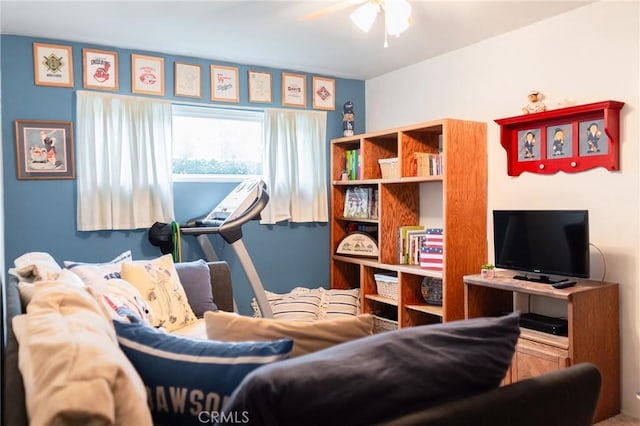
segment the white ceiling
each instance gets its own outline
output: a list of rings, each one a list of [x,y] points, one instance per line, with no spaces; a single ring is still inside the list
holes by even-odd
[[[363,33],[350,22],[348,15],[355,6],[309,21],[303,21],[300,17],[341,1],[190,1],[186,0],[160,1],[16,1],[0,0],[0,33],[74,41],[136,50],[156,52],[306,72],[346,78],[368,79],[533,23],[587,4],[583,1],[521,1],[412,1],[414,24],[398,38],[390,37],[388,49],[383,47],[384,33],[380,15],[369,33]]]

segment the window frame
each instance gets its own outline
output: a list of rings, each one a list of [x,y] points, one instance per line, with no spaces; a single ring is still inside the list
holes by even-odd
[[[236,120],[241,121],[253,122],[260,121],[263,131],[262,144],[261,148],[264,149],[264,129],[265,123],[264,110],[256,108],[234,108],[194,104],[172,103],[172,117],[179,115],[187,117],[193,117]],[[172,182],[218,183],[239,182],[254,178],[262,178],[262,175],[249,174],[243,175],[219,174],[174,174],[172,170]],[[264,168],[264,157],[262,161]]]

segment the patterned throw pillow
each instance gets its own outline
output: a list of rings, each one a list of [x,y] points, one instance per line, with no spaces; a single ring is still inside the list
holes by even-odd
[[[122,278],[137,288],[153,314],[151,325],[158,327],[164,327],[170,332],[198,320],[189,304],[183,287],[180,281],[171,255],[167,254],[153,260],[131,262],[127,262],[122,265]]]
[[[119,255],[111,261],[102,263],[90,263],[71,261],[64,261],[64,266],[80,277],[88,286],[96,286],[93,284],[100,283],[104,279],[121,278],[121,266],[123,262],[128,262],[132,260],[132,255],[130,250],[127,250]]]
[[[153,322],[153,314],[145,302],[141,294],[133,285],[122,279],[114,279],[104,280],[98,289],[94,287],[102,297],[102,302],[108,309],[111,314],[112,319],[120,321],[131,322],[144,322],[149,323]]]
[[[224,401],[226,401],[247,374],[259,367],[287,358],[292,348],[292,342],[289,338],[268,342],[250,342],[228,343],[188,338],[164,332],[142,324],[114,323],[120,347],[136,369],[147,389],[148,401],[155,424],[172,425],[201,425],[210,421],[211,412],[219,412]]]
[[[102,299],[102,303],[107,309],[114,320],[130,322],[151,322],[154,316],[137,289],[129,283],[121,279],[121,270],[123,262],[130,262],[132,258],[131,250],[127,250],[109,262],[101,263],[88,263],[72,261],[65,261],[64,265],[87,285],[96,291]]]

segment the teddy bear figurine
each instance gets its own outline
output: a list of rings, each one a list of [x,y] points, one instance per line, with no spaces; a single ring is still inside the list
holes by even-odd
[[[541,100],[543,96],[539,91],[533,90],[528,94],[528,98],[529,102],[522,110],[523,113],[526,114],[541,112],[546,111],[546,106]]]

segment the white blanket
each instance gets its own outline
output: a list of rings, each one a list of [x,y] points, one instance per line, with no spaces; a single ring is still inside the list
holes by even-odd
[[[19,366],[24,382],[27,410],[31,425],[81,424],[88,425],[152,425],[151,416],[147,405],[145,388],[138,374],[118,346],[113,327],[89,288],[79,288],[59,280],[40,283],[27,308],[27,314],[13,318],[14,331],[20,345]]]

